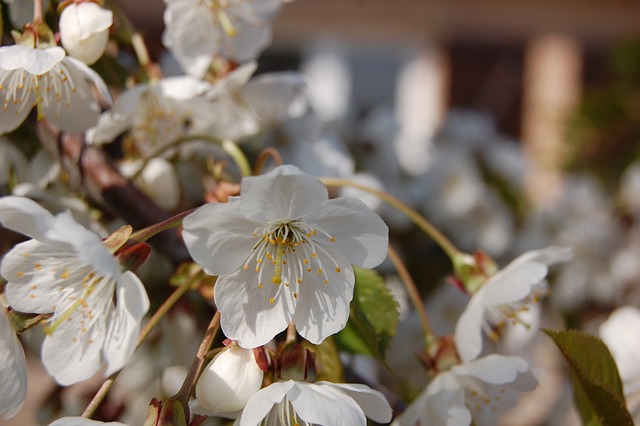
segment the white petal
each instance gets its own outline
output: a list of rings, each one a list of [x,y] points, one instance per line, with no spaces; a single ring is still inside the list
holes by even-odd
[[[485,307],[483,304],[483,294],[484,288],[481,288],[469,301],[465,309],[459,318],[456,324],[454,336],[458,352],[462,360],[466,362],[476,358],[481,353],[483,344],[482,328],[485,312]]]
[[[116,137],[132,127],[135,112],[139,105],[141,96],[149,90],[148,86],[144,85],[138,85],[131,89],[126,91],[116,102],[111,109],[101,114],[95,127],[87,131],[87,141],[91,144],[101,144],[110,142],[116,138]]]
[[[42,362],[49,373],[60,385],[70,385],[89,378],[99,371],[101,364],[101,347],[104,340],[104,327],[91,327],[88,332],[82,330],[83,326],[81,322],[84,318],[79,307],[71,316],[69,320],[60,325],[53,333],[45,338],[42,350]],[[95,316],[103,316],[104,312],[96,312]]]
[[[24,121],[32,109],[37,103],[35,90],[33,90],[34,85],[34,81],[23,83],[23,87],[10,87],[8,83],[13,77],[6,74],[22,72],[26,74],[26,72],[20,70],[16,71],[8,71],[0,70],[0,80],[5,82],[0,90],[0,107],[3,108],[0,117],[0,134],[8,133],[19,127]],[[36,77],[29,75],[24,75],[25,80],[30,79],[36,79]],[[16,98],[21,102],[15,102]]]
[[[548,269],[545,264],[533,261],[527,261],[509,265],[499,271],[484,284],[485,290],[482,295],[483,302],[485,306],[495,306],[512,303],[523,299],[530,295],[534,286],[540,283],[547,275]]]
[[[239,345],[245,348],[252,348],[266,344],[277,334],[285,329],[293,317],[296,301],[288,289],[280,289],[284,284],[277,285],[271,282],[271,275],[267,274],[262,289],[258,287],[257,275],[255,271],[241,269],[235,273],[219,277],[214,289],[214,300],[221,313],[221,327],[224,333],[229,339],[237,340]],[[274,303],[269,303],[272,298]]]
[[[326,386],[336,387],[354,399],[367,417],[379,423],[387,423],[391,421],[392,415],[392,410],[387,400],[382,393],[365,385],[359,384],[344,384],[325,382],[316,382],[316,384]]]
[[[0,383],[2,383],[2,392],[0,392],[0,412],[7,418],[11,418],[20,411],[26,397],[27,387],[26,361],[22,346],[10,324],[7,316],[4,311],[4,308],[0,308],[4,312],[0,312]]]
[[[47,210],[34,201],[24,197],[7,196],[0,198],[0,221],[5,227],[28,236],[41,240],[46,240],[45,236],[49,229],[53,226],[54,216]]]
[[[227,203],[215,204],[206,204],[184,218],[183,223],[184,230],[182,235],[189,252],[195,261],[201,265],[210,275],[221,275],[230,273],[238,269],[248,257],[257,241],[256,237],[251,234],[260,224],[248,219],[245,211],[238,206],[238,201],[231,200]]]
[[[261,176],[244,178],[241,183],[241,197],[245,200],[242,204],[247,205],[246,214],[248,218],[261,222],[265,219],[269,220],[293,220],[307,217],[322,209],[328,199],[328,192],[325,186],[316,178],[304,173],[294,166],[290,165],[282,165]]]
[[[64,61],[72,66],[83,76],[86,81],[92,83],[98,90],[101,95],[110,105],[113,104],[113,100],[109,91],[106,84],[100,75],[95,71],[84,63],[72,57],[67,57]]]
[[[469,376],[477,378],[487,383],[494,384],[504,384],[513,383],[522,376],[527,377],[527,379],[520,390],[532,390],[537,384],[526,361],[521,358],[513,356],[507,356],[496,354],[492,354],[485,357],[481,358],[469,363],[457,365],[450,370],[458,376]]]
[[[347,257],[352,264],[364,268],[372,268],[380,264],[386,257],[388,242],[388,227],[376,213],[371,210],[362,202],[354,198],[345,197],[329,200],[328,204],[320,211],[310,217],[307,222],[328,233],[335,238],[335,242],[326,242],[333,249],[339,251]]]
[[[268,124],[275,123],[290,118],[294,118],[301,115],[306,108],[306,99],[304,95],[304,91],[305,87],[304,82],[300,74],[292,72],[282,72],[278,73],[263,74],[251,80],[242,90],[242,96],[259,116],[261,121]]]
[[[116,292],[117,304],[107,321],[108,327],[102,352],[103,358],[107,365],[105,376],[109,376],[124,367],[135,350],[140,330],[141,319],[149,309],[149,300],[144,286],[133,272],[127,271],[118,278]]]
[[[69,5],[62,11],[59,21],[60,38],[61,42],[68,54],[78,59],[87,64],[92,64],[98,60],[102,55],[104,51],[109,37],[108,28],[112,25],[113,19],[113,15],[111,11],[102,8],[96,4],[91,2]]]
[[[251,397],[247,403],[241,415],[234,424],[234,426],[257,426],[266,416],[275,404],[279,403],[283,400],[285,395],[294,387],[296,382],[291,380],[283,382],[276,382],[262,389]]]
[[[359,425],[366,426],[367,422],[363,411],[351,397],[334,387],[302,382],[296,382],[295,387],[289,391],[287,395],[300,419],[312,424],[339,426],[355,426]]]
[[[318,256],[323,265],[328,283],[325,284],[325,274],[318,274],[316,270],[303,275],[303,281],[299,286],[299,293],[298,302],[293,320],[300,335],[314,344],[319,344],[327,337],[341,330],[345,326],[349,316],[349,306],[352,299],[355,280],[352,267],[342,255],[336,253],[334,258],[338,263],[339,272],[335,271],[335,266],[322,252]]]
[[[0,68],[6,70],[12,70],[23,69],[32,74],[41,75],[51,70],[57,64],[62,61],[66,54],[63,48],[57,46],[44,49],[31,48],[20,45],[13,45],[9,46],[4,46],[0,47]]]

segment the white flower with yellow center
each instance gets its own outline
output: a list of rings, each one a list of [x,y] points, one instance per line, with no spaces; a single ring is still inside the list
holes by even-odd
[[[463,361],[468,361],[474,359],[482,352],[483,344],[483,332],[494,340],[498,340],[503,329],[507,326],[521,324],[526,327],[530,326],[519,316],[529,310],[529,305],[538,302],[545,293],[547,286],[545,279],[547,275],[549,267],[557,263],[565,262],[571,259],[572,253],[571,249],[551,246],[544,249],[526,252],[514,260],[508,265],[487,279],[480,289],[474,293],[456,325],[455,338],[459,354]]]
[[[130,271],[122,272],[121,267],[97,235],[75,222],[69,212],[54,216],[35,202],[26,198],[9,196],[0,199],[0,221],[3,226],[34,238],[14,247],[3,259],[0,271],[7,283],[5,291],[8,303],[20,313],[52,314],[45,329],[46,335],[42,350],[43,365],[61,385],[69,385],[88,378],[98,372],[103,364],[107,365],[105,375],[110,375],[124,366],[134,351],[142,318],[149,308],[148,296],[140,280]]]
[[[522,358],[493,354],[486,357],[454,366],[449,370],[437,374],[426,388],[394,422],[393,426],[417,426],[436,425],[459,426],[478,425],[493,425],[497,423],[497,414],[509,405],[509,400],[515,396],[514,391],[531,391],[536,387],[537,382],[528,365]]]
[[[327,382],[321,382],[311,383],[290,380],[274,383],[262,389],[250,398],[240,416],[236,420],[233,426],[311,426],[315,425],[330,426],[365,426],[367,423],[366,416],[379,423],[388,423],[392,416],[392,411],[385,397],[379,392],[361,384],[339,384]]]
[[[247,349],[265,344],[293,320],[300,335],[315,344],[343,328],[349,316],[349,304],[353,296],[354,274],[351,264],[365,268],[375,267],[385,259],[388,241],[388,228],[380,218],[360,201],[347,197],[329,200],[327,189],[318,179],[304,173],[294,166],[285,165],[261,176],[244,178],[241,184],[241,196],[230,198],[228,203],[205,205],[184,219],[184,240],[192,256],[209,274],[220,275],[215,287],[215,302],[221,313],[221,326],[226,336]]]
[[[38,106],[38,118],[44,117],[63,130],[69,132],[81,132],[96,124],[100,109],[94,97],[89,83],[93,83],[105,98],[110,101],[110,96],[104,82],[98,74],[82,62],[67,56],[63,48],[56,46],[41,49],[20,45],[0,46],[0,100],[2,111],[0,115],[0,134],[7,133],[17,128],[25,119],[34,106]]]

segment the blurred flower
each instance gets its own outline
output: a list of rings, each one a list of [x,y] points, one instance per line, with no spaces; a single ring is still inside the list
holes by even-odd
[[[27,179],[27,171],[28,163],[25,155],[8,140],[0,137],[0,187],[11,184],[16,184]]]
[[[72,3],[65,7],[60,15],[59,23],[60,39],[63,46],[69,55],[83,62],[88,65],[95,63],[102,55],[105,49],[109,36],[109,29],[113,22],[112,12],[104,9],[95,3],[90,1],[85,2]]]
[[[8,7],[10,21],[15,28],[21,28],[26,24],[33,21],[34,7],[33,1],[29,0],[3,0]],[[42,5],[43,12],[49,9],[51,3],[50,0],[43,0]]]
[[[149,160],[142,171],[135,180],[135,182],[143,192],[149,196],[156,204],[167,211],[171,211],[175,209],[180,201],[181,193],[180,182],[176,171],[172,163],[165,159],[160,157],[156,157]],[[142,166],[140,161],[121,162],[120,169],[124,176],[131,176],[139,170]]]
[[[366,416],[379,423],[386,423],[391,420],[392,412],[388,402],[381,393],[362,384],[336,384],[328,382],[307,383],[290,380],[272,384],[253,395],[249,400],[241,414],[236,420],[233,426],[256,426],[260,424],[279,426],[290,426],[302,424],[310,424],[326,426],[365,426],[367,423]]]
[[[105,422],[93,420],[83,417],[64,417],[53,422],[48,425],[51,426],[108,426],[126,426],[128,425],[118,422]]]
[[[21,344],[16,334],[11,325],[5,308],[0,306],[1,311],[0,316],[0,381],[2,384],[2,391],[0,394],[0,412],[6,418],[10,418],[17,414],[21,409],[26,397],[27,389],[27,376],[25,355]]]
[[[484,424],[491,425],[496,424],[499,408],[504,408],[507,390],[528,391],[533,390],[537,383],[527,363],[522,358],[492,354],[492,355],[454,366],[448,370],[437,374],[423,391],[393,424],[399,426],[446,425],[453,426],[480,425]]]
[[[264,374],[263,370],[259,367],[253,349],[245,349],[233,344],[216,355],[202,373],[195,387],[195,396],[201,407],[214,414],[220,416],[235,418],[244,407],[251,396],[260,390]]]
[[[293,165],[281,166],[262,176],[244,178],[241,184],[241,196],[230,198],[228,203],[205,205],[185,218],[183,237],[191,255],[209,274],[219,275],[214,292],[216,304],[221,313],[221,324],[225,335],[247,348],[263,345],[294,321],[300,334],[314,344],[343,328],[349,316],[349,303],[353,296],[354,275],[351,264],[366,268],[377,266],[386,257],[388,230],[383,221],[361,202],[351,198],[328,199],[327,189],[318,179],[303,173]]]
[[[568,261],[571,257],[571,249],[556,247],[548,247],[544,249],[524,253],[488,279],[472,297],[456,324],[455,337],[459,355],[464,362],[475,358],[481,353],[483,346],[483,332],[497,340],[504,327],[510,324],[515,325],[522,321],[518,315],[528,309],[528,304],[537,302],[544,294],[547,285],[545,279],[548,272],[548,267],[557,263]]]
[[[99,237],[75,222],[68,212],[54,216],[36,203],[26,198],[9,196],[0,199],[0,221],[6,227],[34,238],[18,245],[4,256],[1,267],[2,276],[7,280],[6,293],[8,303],[18,311],[28,313],[53,314],[45,330],[47,334],[42,350],[43,363],[49,372],[60,384],[67,385],[86,379],[98,372],[102,364],[107,364],[105,375],[110,375],[124,366],[135,349],[141,320],[149,307],[148,297],[142,284],[132,272],[122,272],[119,264],[103,244]]]
[[[86,135],[87,141],[92,144],[101,144],[108,143],[127,130],[131,130],[135,145],[139,152],[145,155],[152,155],[180,137],[187,136],[199,123],[196,112],[203,107],[205,100],[199,97],[209,88],[208,84],[196,79],[186,76],[165,78],[148,84],[140,84],[128,90],[119,98],[111,109],[101,114],[97,125],[88,131]]]
[[[166,8],[164,13],[165,31],[162,38],[163,44],[168,48],[188,74],[200,78],[205,75],[215,56],[220,55],[227,59],[241,63],[255,58],[271,42],[271,30],[269,22],[280,7],[281,0],[165,0]]]
[[[107,100],[111,99],[103,79],[85,64],[71,57],[67,56],[63,48],[57,46],[42,48],[34,48],[19,44],[0,47],[0,99],[3,103],[3,110],[0,116],[0,134],[7,133],[17,128],[26,118],[33,107],[37,105],[39,117],[44,117],[63,130],[69,132],[81,132],[94,125],[97,121],[100,109],[95,100],[89,83],[93,83]]]

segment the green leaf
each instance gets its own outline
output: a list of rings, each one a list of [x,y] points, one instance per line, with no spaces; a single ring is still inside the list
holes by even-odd
[[[544,330],[555,342],[569,365],[575,403],[585,425],[591,426],[620,425],[634,425],[633,420],[626,408],[623,387],[616,365],[606,345],[597,337],[575,330],[558,331]]]
[[[375,270],[366,270],[354,267],[355,277],[355,283],[354,296],[350,306],[350,318],[346,328],[336,335],[336,340],[342,350],[354,353],[373,355],[383,360],[391,341],[395,334],[399,319],[398,314],[398,304],[387,288],[383,279]]]

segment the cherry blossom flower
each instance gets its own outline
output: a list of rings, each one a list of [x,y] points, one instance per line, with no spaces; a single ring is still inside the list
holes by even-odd
[[[244,178],[241,184],[241,196],[230,198],[228,203],[205,205],[184,219],[184,239],[191,256],[210,274],[219,276],[214,293],[215,302],[221,313],[221,326],[226,336],[247,349],[265,344],[293,320],[300,334],[314,344],[343,328],[348,318],[350,301],[353,296],[354,274],[351,264],[366,268],[375,267],[385,259],[388,240],[388,228],[380,218],[359,200],[345,197],[329,200],[327,190],[318,179],[303,173],[296,166],[281,166],[262,176]]]
[[[72,132],[84,131],[94,125],[97,121],[100,109],[92,93],[90,83],[96,86],[103,96],[110,101],[110,96],[102,78],[88,66],[74,58],[67,56],[63,48],[56,46],[41,48],[34,48],[19,44],[0,47],[0,100],[3,110],[0,116],[0,134],[7,133],[17,128],[25,119],[34,106],[38,105],[38,117],[43,116],[65,131]]]
[[[4,308],[0,306],[3,312],[0,313],[0,381],[2,384],[2,391],[0,394],[0,412],[6,418],[10,418],[17,414],[20,410],[26,397],[27,387],[27,381],[26,362],[24,352],[22,346],[10,324],[9,319]]]
[[[467,363],[456,365],[434,377],[426,388],[411,404],[393,424],[399,426],[443,425],[452,426],[464,426],[472,424],[496,424],[496,415],[506,402],[507,390],[529,391],[534,389],[537,382],[525,361],[518,357],[493,354]]]
[[[186,72],[200,79],[205,75],[214,57],[218,55],[237,62],[244,62],[255,58],[271,42],[271,29],[268,24],[279,8],[282,0],[165,0],[167,6],[164,13],[164,20],[166,27],[162,40]]]
[[[624,306],[613,311],[607,320],[600,325],[599,334],[608,347],[616,363],[620,377],[624,385],[624,391],[629,410],[637,423],[640,419],[640,366],[637,361],[638,352],[640,348],[640,339],[637,332],[640,325],[640,310],[632,306]]]
[[[233,344],[216,355],[202,373],[195,387],[195,396],[200,406],[209,412],[219,416],[235,418],[244,407],[251,396],[260,390],[264,374],[263,370],[258,365],[253,349],[245,349]]]
[[[233,426],[255,426],[262,424],[269,426],[315,425],[332,426],[354,426],[367,424],[366,416],[379,423],[388,423],[391,419],[392,411],[385,397],[379,392],[361,384],[336,384],[328,382],[307,383],[290,380],[282,382],[276,382],[262,389],[250,398],[240,416],[236,420]]]
[[[96,126],[90,129],[86,135],[88,143],[98,145],[110,142],[125,131],[130,130],[136,147],[143,155],[150,155],[166,146],[178,138],[186,135],[193,126],[197,126],[195,112],[203,107],[202,100],[198,98],[210,85],[190,77],[182,76],[167,78],[147,84],[140,84],[125,92],[116,102],[112,108],[101,115]]]
[[[105,49],[109,36],[109,29],[113,22],[112,12],[104,9],[95,3],[91,2],[82,2],[80,3],[73,3],[65,7],[60,15],[59,26],[60,36],[60,40],[63,46],[69,55],[83,62],[88,65],[95,63],[102,55]]]
[[[545,278],[548,272],[548,267],[557,263],[568,261],[572,255],[571,249],[551,246],[544,249],[526,252],[489,278],[478,291],[474,293],[465,310],[460,317],[456,325],[455,338],[459,354],[463,361],[468,361],[474,359],[481,353],[483,345],[482,339],[483,331],[497,339],[497,334],[508,324],[517,324],[519,320],[518,313],[528,310],[527,305],[538,301],[543,295],[546,289],[546,283]]]
[[[78,224],[67,211],[55,216],[30,199],[9,196],[0,199],[0,220],[3,226],[34,238],[16,246],[4,257],[0,272],[7,281],[6,290],[7,301],[15,310],[27,313],[52,314],[47,327],[42,352],[43,365],[60,384],[67,385],[92,377],[106,363],[106,377],[123,367],[134,351],[142,318],[149,308],[148,296],[140,280],[130,271],[124,272],[97,235]]]

